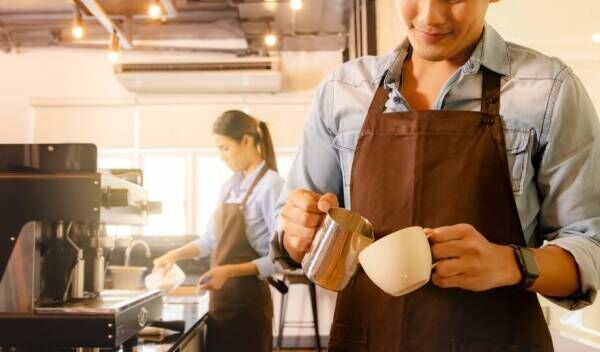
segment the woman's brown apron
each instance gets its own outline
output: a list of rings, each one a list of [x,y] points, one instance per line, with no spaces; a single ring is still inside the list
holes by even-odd
[[[272,322],[273,310],[270,290],[266,281],[260,280],[256,275],[229,279],[220,290],[212,290],[210,294],[210,303],[207,324],[207,351],[212,352],[225,352],[248,351],[264,352],[272,350]],[[215,223],[217,244],[211,256],[211,267],[229,264],[240,264],[259,258],[258,254],[247,241],[244,211],[246,203],[259,180],[264,176],[268,169],[266,164],[256,177],[240,204],[223,203],[215,214]]]

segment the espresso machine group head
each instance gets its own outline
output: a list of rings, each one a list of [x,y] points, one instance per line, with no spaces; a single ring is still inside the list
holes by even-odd
[[[97,150],[94,144],[0,144],[0,346],[115,347],[133,336],[150,321],[160,319],[161,301],[159,291],[128,291],[104,290],[105,256],[115,244],[106,234],[106,225],[145,225],[148,215],[160,208],[157,203],[149,202],[147,192],[141,183],[141,177],[133,178],[97,172]]]

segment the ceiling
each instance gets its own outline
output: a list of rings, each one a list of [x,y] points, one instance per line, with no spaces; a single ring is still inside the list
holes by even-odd
[[[106,48],[109,40],[109,32],[94,15],[93,6],[98,5],[101,9],[136,50],[201,52],[208,51],[234,53],[240,55],[266,52],[263,42],[264,35],[271,31],[279,37],[276,48],[282,50],[340,50],[347,47],[350,12],[354,0],[304,0],[302,8],[295,13],[289,5],[288,0],[160,0],[164,9],[168,4],[177,12],[175,16],[167,14],[162,20],[151,20],[146,12],[151,0],[0,0],[0,50],[8,51],[26,48],[55,46],[66,47],[97,47]],[[76,2],[82,9],[86,35],[82,40],[75,40],[69,32],[75,16]]]

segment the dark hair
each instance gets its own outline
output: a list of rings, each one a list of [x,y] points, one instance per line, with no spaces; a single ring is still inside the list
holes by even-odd
[[[265,122],[259,120],[249,115],[242,111],[236,110],[225,111],[213,124],[213,133],[226,136],[240,142],[244,135],[249,135],[254,139],[255,145],[259,146],[259,150],[268,167],[277,173],[277,167],[274,148],[269,130]]]

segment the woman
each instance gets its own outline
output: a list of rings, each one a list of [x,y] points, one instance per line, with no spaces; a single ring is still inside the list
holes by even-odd
[[[276,269],[268,258],[269,240],[275,229],[275,205],[284,182],[278,174],[272,140],[266,124],[240,111],[227,111],[218,118],[212,128],[222,160],[236,173],[223,186],[221,192],[221,203],[209,223],[207,232],[197,240],[165,254],[154,261],[155,270],[160,269],[166,270],[178,260],[210,256],[211,269],[201,277],[198,284],[201,289],[211,289],[211,296],[207,329],[207,341],[208,351],[272,351],[272,301],[266,280]]]

